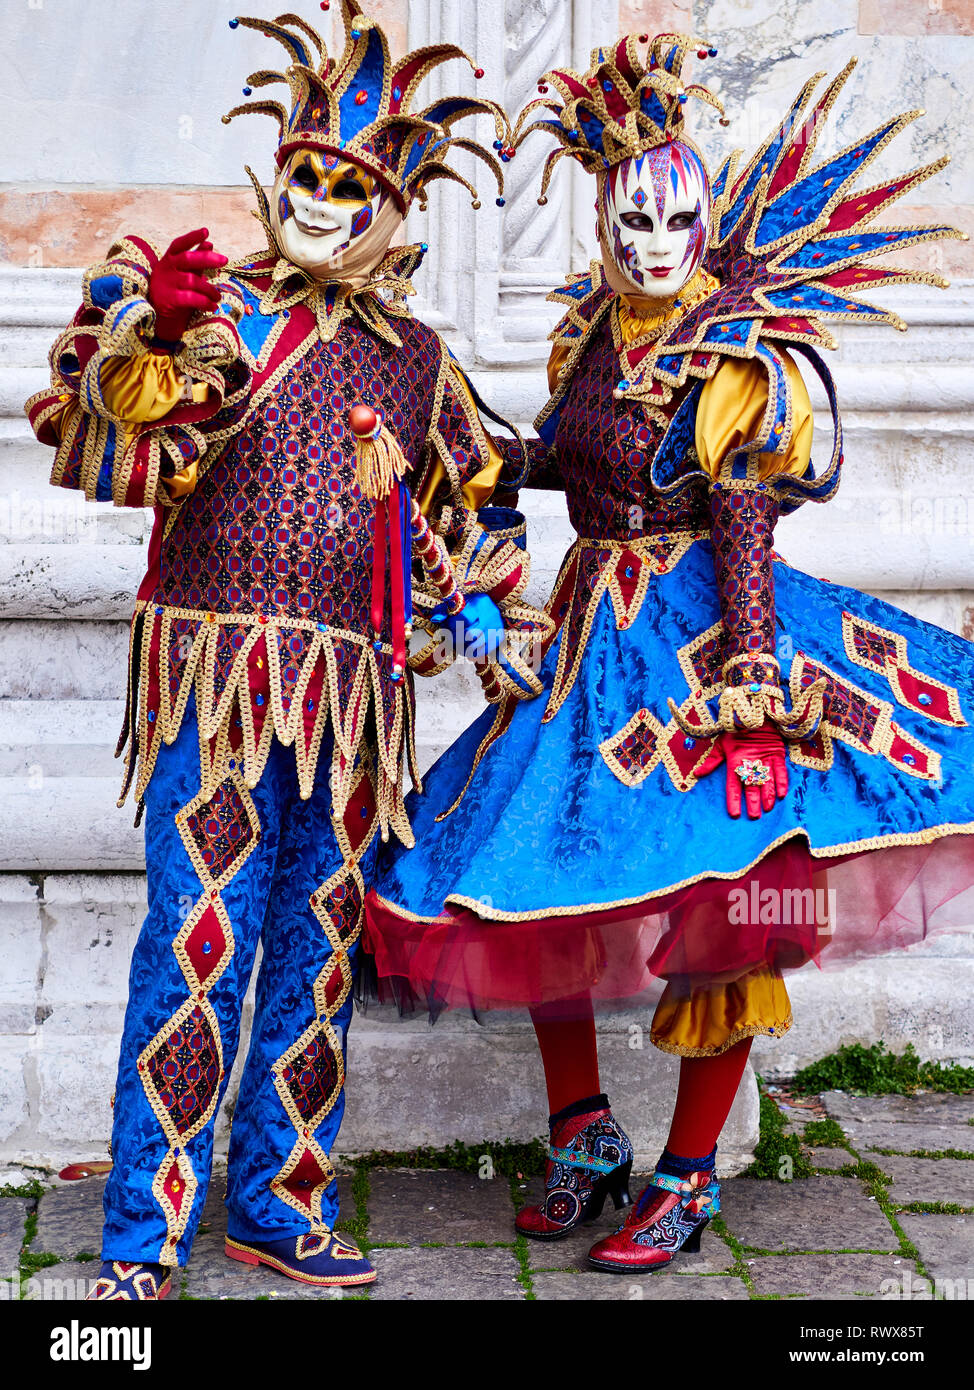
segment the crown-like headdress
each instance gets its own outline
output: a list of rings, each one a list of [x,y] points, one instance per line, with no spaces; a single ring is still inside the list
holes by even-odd
[[[466,187],[480,206],[475,187],[444,162],[451,148],[463,148],[484,161],[497,178],[499,194],[503,192],[503,175],[498,158],[479,143],[451,134],[455,122],[484,112],[493,116],[497,138],[493,146],[504,162],[513,152],[510,129],[503,109],[493,101],[458,96],[441,98],[415,114],[409,106],[422,80],[443,61],[458,58],[474,63],[457,45],[445,44],[424,47],[392,63],[387,38],[374,20],[363,14],[357,0],[340,0],[346,41],[340,59],[329,58],[322,37],[300,17],[287,12],[273,21],[241,17],[230,20],[231,29],[242,25],[274,38],[284,46],[292,60],[284,73],[261,69],[249,77],[243,93],[249,97],[254,89],[282,82],[290,88],[290,111],[280,101],[261,99],[239,105],[222,118],[225,123],[240,113],[273,115],[280,127],[278,164],[295,148],[305,146],[346,156],[370,170],[391,190],[404,211],[416,193],[433,179],[450,178]],[[483,69],[475,68],[475,77],[483,77]]]
[[[648,35],[623,35],[611,50],[594,48],[586,74],[566,69],[552,69],[538,82],[542,97],[528,104],[518,118],[514,142],[515,148],[531,131],[542,130],[554,135],[561,146],[550,154],[544,168],[540,201],[544,201],[554,164],[565,154],[576,159],[589,171],[597,172],[677,138],[687,143],[683,130],[683,108],[691,95],[724,113],[721,101],[704,86],[682,82],[682,67],[692,49],[701,60],[716,54],[716,49],[685,34],[660,34],[650,39]],[[529,120],[540,107],[554,112],[554,119]],[[562,104],[547,96],[549,85],[557,88]],[[639,59],[638,46],[648,44],[645,63]]]

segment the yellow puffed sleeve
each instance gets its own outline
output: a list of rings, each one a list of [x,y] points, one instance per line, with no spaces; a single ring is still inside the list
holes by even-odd
[[[703,469],[715,479],[727,454],[755,437],[760,427],[768,399],[768,381],[764,370],[756,359],[728,358],[705,385],[701,394],[696,419],[695,447]],[[782,353],[792,399],[792,436],[789,451],[785,457],[769,454],[759,454],[760,479],[777,474],[804,475],[810,462],[813,426],[812,407],[802,375],[790,355]]]
[[[103,400],[108,409],[129,427],[154,423],[169,413],[181,398],[183,391],[182,373],[178,371],[169,354],[148,353],[138,357],[120,358],[106,362],[102,368],[100,382]]]
[[[555,344],[552,349],[547,368],[549,391],[553,394],[559,384],[561,368],[567,359],[570,351],[570,344]]]
[[[181,399],[184,390],[183,377],[169,354],[149,353],[136,358],[120,358],[104,364],[101,376],[102,395],[108,409],[125,423],[129,435],[141,426],[150,425],[165,417]],[[197,477],[197,464],[195,460],[186,467],[163,481],[171,496],[177,498],[188,495],[195,488]],[[201,403],[206,400],[209,388],[205,383],[192,383],[193,400]]]

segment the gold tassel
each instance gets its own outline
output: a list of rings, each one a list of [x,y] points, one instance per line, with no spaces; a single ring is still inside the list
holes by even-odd
[[[398,442],[380,422],[379,418],[371,408],[359,405],[353,408],[349,415],[349,425],[355,437],[356,481],[363,496],[373,500],[386,500],[390,495],[394,484],[404,477],[410,465]]]

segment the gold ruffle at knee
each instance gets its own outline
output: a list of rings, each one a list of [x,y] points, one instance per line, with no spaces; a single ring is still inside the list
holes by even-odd
[[[766,965],[762,965],[733,981],[716,983],[697,982],[686,977],[669,980],[655,1012],[651,1034],[651,1042],[662,1051],[685,1057],[700,1057],[718,1055],[745,1039],[756,1035],[779,1036],[791,1027],[792,1019],[790,1000],[781,975]]]

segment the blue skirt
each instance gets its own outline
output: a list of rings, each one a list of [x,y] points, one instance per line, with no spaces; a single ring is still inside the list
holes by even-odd
[[[697,777],[712,742],[689,736],[670,715],[669,698],[692,724],[716,715],[721,663],[720,616],[710,540],[690,538],[656,566],[618,545],[579,541],[568,554],[550,607],[561,628],[544,659],[542,696],[489,709],[446,751],[407,803],[417,847],[387,851],[372,902],[369,937],[381,974],[409,976],[420,938],[448,925],[456,945],[458,924],[522,924],[527,932],[586,919],[656,925],[654,943],[673,926],[673,905],[692,903],[694,889],[726,904],[732,888],[748,890],[745,917],[761,916],[761,893],[827,869],[836,907],[825,935],[833,959],[905,946],[925,935],[946,903],[974,884],[974,646],[876,599],[775,562],[780,666],[794,697],[820,676],[826,679],[823,723],[812,738],[788,745],[789,794],[758,819],[730,819],[725,805],[725,768]],[[708,953],[699,942],[690,954],[699,974],[742,969],[773,938],[791,935],[769,905],[766,923],[739,924]],[[632,933],[616,934],[627,958],[635,951]],[[603,931],[598,952],[611,954],[613,933]],[[630,977],[645,983],[645,952]],[[819,953],[806,941],[794,964]],[[536,978],[521,1002],[538,1002]],[[429,951],[420,985],[429,993]],[[731,935],[748,948],[727,953]]]

